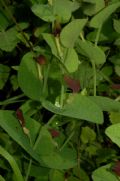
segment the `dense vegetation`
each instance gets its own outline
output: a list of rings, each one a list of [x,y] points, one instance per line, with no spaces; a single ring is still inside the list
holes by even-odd
[[[0,107],[0,181],[31,181],[112,181],[120,181],[120,94],[120,0],[35,0],[0,0]]]

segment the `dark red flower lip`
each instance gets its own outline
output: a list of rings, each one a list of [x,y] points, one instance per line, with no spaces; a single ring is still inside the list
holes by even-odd
[[[76,93],[80,91],[80,84],[79,80],[76,80],[70,77],[71,76],[64,75],[64,80],[65,82],[68,87],[68,88],[72,89],[73,93]]]
[[[44,55],[40,55],[35,59],[37,63],[41,65],[45,65],[47,61],[46,62],[46,57]]]
[[[120,176],[120,161],[116,161],[116,162],[112,168],[112,170],[116,175]]]
[[[51,135],[54,139],[55,137],[59,137],[60,133],[60,132],[52,128],[48,129],[51,134]]]

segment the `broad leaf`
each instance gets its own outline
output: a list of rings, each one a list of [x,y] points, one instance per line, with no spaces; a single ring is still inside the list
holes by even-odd
[[[120,7],[120,2],[117,2],[108,6],[102,10],[91,19],[90,24],[91,27],[98,28],[102,26],[104,22],[108,19],[111,14],[116,11],[116,9]]]
[[[32,157],[33,158],[41,164],[42,166],[57,169],[66,169],[74,167],[77,163],[77,155],[75,150],[71,148],[66,147],[61,151],[60,152],[58,148],[57,150],[57,145],[52,138],[49,132],[46,127],[42,127],[41,130],[40,128],[40,124],[31,118],[24,115],[26,125],[25,125],[29,131],[31,139],[30,141],[29,137],[24,133],[22,128],[19,122],[15,116],[15,112],[11,111],[0,111],[0,127],[2,127],[12,138],[14,140],[24,149],[25,149],[27,153],[29,153]],[[38,135],[39,128],[40,130],[40,131],[39,136],[40,138],[38,143],[37,146],[34,146],[34,141],[36,140],[36,136]],[[31,146],[31,142],[32,141],[32,144]]]
[[[90,99],[94,102],[104,111],[112,112],[110,111],[116,112],[120,112],[120,102],[118,102],[112,99],[106,97],[98,96],[93,97],[95,96],[90,96]]]
[[[103,117],[102,110],[98,107],[96,103],[89,99],[89,97],[78,95],[80,94],[74,94],[76,95],[71,95],[69,99],[68,97],[67,103],[63,106],[63,108],[56,107],[55,105],[48,101],[43,101],[43,103],[42,103],[44,107],[54,113],[70,117],[81,119],[96,123],[101,124],[103,123]]]
[[[79,8],[79,3],[75,2],[72,2],[68,0],[53,0],[53,4],[52,5],[48,4],[36,4],[32,6],[32,10],[34,14],[43,20],[48,22],[52,22],[56,20],[57,17],[61,23],[65,23],[69,21],[72,12]]]
[[[93,181],[106,181],[104,180],[108,181],[106,180],[113,181],[118,181],[117,177],[111,172],[109,171],[111,167],[111,164],[109,164],[104,166],[103,166],[97,169],[93,172],[92,177]]]
[[[38,71],[37,66],[39,66],[41,65],[37,65],[37,64],[34,59],[34,54],[32,53],[28,53],[24,55],[21,61],[18,72],[18,79],[19,85],[22,90],[25,94],[26,95],[32,99],[39,101],[40,101],[40,100],[42,93],[42,80],[40,80]]]
[[[76,41],[79,36],[80,33],[87,22],[87,19],[76,19],[74,20],[64,27],[60,35],[60,39],[62,44],[66,47],[69,48],[73,48]]]
[[[84,13],[89,16],[91,16],[97,13],[102,9],[105,7],[105,3],[104,0],[101,0],[97,1],[93,0],[94,2],[95,3],[91,2],[93,1],[87,0],[83,2],[87,2],[91,4],[85,4],[84,7]]]
[[[9,135],[14,140],[24,149],[33,157],[33,158],[38,159],[40,158],[34,153],[30,144],[30,142],[29,137],[26,136],[23,131],[18,120],[15,115],[15,112],[11,111],[0,111],[0,127],[2,127]],[[39,123],[38,123],[32,119],[27,117],[25,117],[25,120],[27,129],[29,129],[32,140],[34,140],[35,139],[38,132],[40,126]]]
[[[107,128],[105,132],[108,137],[112,140],[112,142],[116,144],[120,147],[120,123],[119,123],[112,125]]]
[[[53,12],[53,7],[51,5],[47,4],[34,4],[36,5],[32,6],[32,10],[34,14],[43,20],[49,22],[53,22],[55,19]]]
[[[87,41],[83,41],[79,39],[77,43],[77,51],[83,55],[89,58],[92,63],[92,61],[97,65],[105,63],[106,59],[105,56],[104,51],[97,46],[93,45],[91,42]]]
[[[57,170],[51,170],[49,174],[49,177],[50,181],[64,181],[64,173],[61,172]]]

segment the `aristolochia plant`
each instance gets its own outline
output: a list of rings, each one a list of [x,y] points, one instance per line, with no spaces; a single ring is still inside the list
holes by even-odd
[[[6,180],[26,181],[30,180],[41,181],[91,181],[89,180],[98,181],[103,180],[118,181],[120,174],[119,150],[120,144],[120,138],[119,134],[120,130],[120,83],[120,16],[120,0],[108,0],[110,1],[98,0],[23,0],[19,2],[16,0],[0,0],[0,57],[1,61],[0,68],[0,100],[1,109],[0,112],[0,155],[2,155],[0,162],[0,167],[3,171],[0,176],[0,180]],[[11,167],[7,167],[4,158],[7,159]]]

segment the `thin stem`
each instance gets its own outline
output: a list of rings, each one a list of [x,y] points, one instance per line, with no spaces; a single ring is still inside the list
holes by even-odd
[[[37,65],[38,77],[40,81],[43,80],[43,77],[40,65],[37,63],[36,62]]]
[[[93,75],[93,95],[96,96],[96,67],[94,61],[92,61]]]
[[[55,38],[56,45],[58,52],[58,54],[63,61],[63,53],[61,49],[59,38],[57,35]]]
[[[81,31],[80,36],[83,42],[85,42],[85,40],[82,32]]]
[[[95,40],[95,46],[97,46],[99,40],[100,34],[102,27],[101,25],[98,29],[97,34]]]
[[[46,73],[44,77],[43,92],[44,93],[45,92],[47,85],[48,77],[50,69],[51,64],[49,63],[47,67]]]
[[[60,151],[64,148],[73,136],[74,135],[74,131],[71,132],[71,133],[62,146],[61,145]]]
[[[63,107],[64,103],[64,86],[61,82],[61,92],[60,103],[61,109]]]
[[[49,126],[52,122],[53,120],[54,122],[54,120],[57,115],[55,113],[49,120],[46,125],[48,128]]]
[[[28,181],[29,176],[32,164],[32,159],[30,159],[28,167],[27,172],[25,179],[25,181]]]
[[[34,151],[37,147],[41,138],[41,130],[42,126],[41,125],[39,132],[39,134],[35,143],[33,147],[33,149]]]

